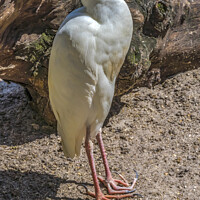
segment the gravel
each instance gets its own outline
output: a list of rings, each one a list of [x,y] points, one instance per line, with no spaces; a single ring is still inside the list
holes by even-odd
[[[124,95],[120,98],[115,98],[113,104],[111,111],[103,129],[103,137],[111,170],[120,172],[123,175],[131,182],[135,175],[134,168],[139,174],[139,178],[136,186],[137,190],[136,192],[142,195],[144,200],[198,200],[200,195],[200,76],[200,69],[179,74],[154,87],[153,89],[143,88],[136,88],[131,93]],[[65,157],[62,151],[60,138],[56,133],[55,129],[47,125],[29,105],[29,101],[22,86],[12,83],[8,84],[0,80],[0,180],[0,199],[5,200],[15,200],[72,199],[93,199],[85,195],[85,191],[81,184],[85,184],[90,190],[94,190],[89,168],[84,148],[80,157],[73,160]],[[95,145],[94,155],[95,155],[98,173],[104,177],[104,171],[96,141],[94,141]],[[117,177],[117,175],[113,173],[113,177]],[[105,194],[106,190],[102,187]]]

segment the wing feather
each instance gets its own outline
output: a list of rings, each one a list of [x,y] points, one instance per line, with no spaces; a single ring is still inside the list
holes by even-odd
[[[86,126],[89,113],[92,104],[92,100],[95,93],[97,81],[97,68],[92,64],[92,55],[94,55],[95,47],[94,25],[92,19],[91,21],[86,15],[85,18],[76,17],[71,19],[61,26],[55,38],[52,49],[49,66],[49,94],[52,107],[53,110],[58,123],[57,128],[62,139],[63,149],[66,156],[73,158],[75,154],[80,155],[80,147],[86,132]],[[81,26],[84,30],[86,26],[90,28],[81,32]],[[90,39],[86,38],[89,34]],[[89,30],[93,28],[93,31]]]

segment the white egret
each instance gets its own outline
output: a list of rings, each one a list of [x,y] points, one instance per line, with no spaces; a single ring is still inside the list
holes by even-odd
[[[136,178],[131,186],[121,177],[124,180],[117,180],[113,179],[109,168],[101,135],[101,129],[105,119],[108,114],[114,94],[115,81],[126,56],[131,40],[133,27],[131,15],[127,5],[124,0],[82,0],[83,7],[75,10],[67,16],[61,25],[56,35],[54,40],[50,58],[49,71],[49,93],[51,105],[57,121],[57,129],[62,139],[62,144],[65,155],[72,158],[76,155],[79,155],[82,141],[85,137],[85,147],[92,173],[95,189],[95,193],[89,192],[87,193],[97,199],[119,198],[131,196]],[[106,178],[97,177],[93,155],[93,149],[92,138],[97,138],[106,172]],[[109,195],[103,195],[100,189],[98,179],[107,186]]]

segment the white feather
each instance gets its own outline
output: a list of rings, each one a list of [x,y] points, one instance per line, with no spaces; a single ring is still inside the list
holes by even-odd
[[[49,92],[50,100],[58,125],[58,131],[62,138],[63,147],[65,155],[73,158],[75,155],[79,155],[82,141],[86,133],[86,128],[90,127],[92,137],[94,137],[102,126],[105,119],[109,111],[114,93],[114,86],[116,78],[123,63],[131,41],[132,33],[132,20],[130,12],[127,6],[123,0],[84,0],[83,3],[86,7],[79,8],[66,17],[55,37],[50,58],[49,71]]]

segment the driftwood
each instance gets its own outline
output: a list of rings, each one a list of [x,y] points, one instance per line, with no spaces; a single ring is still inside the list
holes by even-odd
[[[200,2],[196,0],[191,1],[187,0],[145,0],[141,1],[135,0],[126,0],[129,6],[133,17],[134,25],[134,31],[132,43],[125,63],[120,73],[117,83],[116,95],[121,95],[134,87],[143,85],[151,86],[177,73],[191,69],[196,68],[200,66],[200,32],[199,28],[200,20]],[[0,2],[0,78],[22,84],[27,90],[30,95],[33,105],[49,124],[54,122],[48,99],[47,77],[48,67],[48,61],[52,43],[55,33],[65,16],[77,7],[81,6],[80,2],[76,0],[72,1],[68,0],[64,1],[58,0],[18,0],[14,1],[2,0]]]

